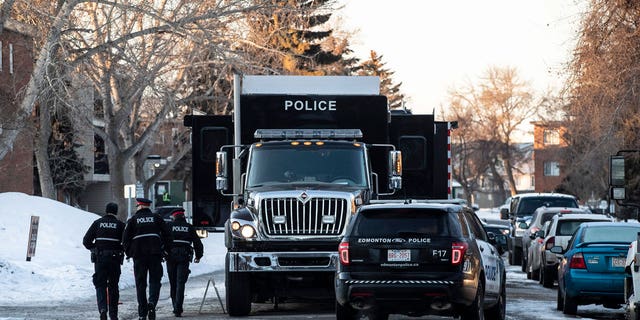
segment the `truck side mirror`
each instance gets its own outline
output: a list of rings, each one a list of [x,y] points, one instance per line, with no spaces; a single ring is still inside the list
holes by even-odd
[[[227,157],[227,152],[223,151],[219,151],[221,152],[216,152],[216,190],[226,190],[228,187],[228,180],[227,176],[228,172]]]
[[[625,187],[625,160],[624,156],[610,156],[610,167],[609,174],[610,172],[609,182],[611,190],[610,189],[611,194],[610,195],[613,200],[625,200],[626,196]]]
[[[500,209],[500,219],[504,220],[508,220],[509,218],[509,209],[507,208],[504,208]]]
[[[389,152],[389,170],[388,174],[389,178],[389,189],[393,190],[397,190],[402,188],[402,156],[400,151],[393,150]]]

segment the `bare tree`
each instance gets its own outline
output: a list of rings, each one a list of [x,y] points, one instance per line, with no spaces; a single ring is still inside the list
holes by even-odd
[[[568,102],[566,106],[568,134],[566,138],[569,145],[566,157],[571,160],[568,175],[564,183],[565,188],[573,190],[584,199],[591,196],[606,197],[608,188],[608,157],[621,149],[637,149],[640,144],[640,89],[640,57],[637,49],[640,45],[640,34],[637,29],[640,19],[640,4],[636,1],[619,1],[591,0],[583,17],[577,44],[568,69],[570,77],[567,87]]]
[[[515,137],[522,125],[538,112],[542,102],[535,101],[532,90],[527,83],[519,79],[516,69],[491,67],[485,73],[477,85],[469,84],[466,88],[450,91],[450,99],[452,108],[460,121],[469,126],[469,131],[459,130],[454,135],[464,135],[463,154],[480,153],[481,157],[488,161],[483,162],[475,156],[476,163],[484,165],[477,165],[476,170],[489,170],[493,175],[492,179],[499,189],[502,175],[509,186],[511,195],[515,195],[517,191],[514,171],[522,156],[515,147]],[[476,179],[484,172],[474,172],[471,176],[467,175],[467,179]],[[478,150],[473,148],[490,148],[490,150]],[[469,162],[471,157],[466,157]]]

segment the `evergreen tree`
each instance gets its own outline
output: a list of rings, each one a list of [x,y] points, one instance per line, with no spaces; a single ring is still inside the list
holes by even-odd
[[[370,58],[359,65],[357,69],[357,74],[361,76],[376,76],[380,77],[380,92],[388,98],[389,109],[399,109],[403,108],[405,95],[399,90],[402,83],[394,84],[392,78],[394,73],[385,67],[386,63],[382,61],[383,56],[377,54],[373,49],[370,53]]]

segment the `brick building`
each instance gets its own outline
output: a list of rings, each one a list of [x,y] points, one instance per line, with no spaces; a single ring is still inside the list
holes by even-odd
[[[561,122],[531,122],[534,126],[534,143],[535,187],[535,192],[552,192],[559,186],[566,175],[565,165],[562,159],[561,151],[567,146],[566,142],[563,138],[566,132],[566,129]]]
[[[12,120],[19,105],[19,94],[27,84],[32,73],[34,61],[33,54],[33,37],[35,33],[31,27],[8,19],[0,33],[0,134],[9,130],[20,130],[10,152],[0,161],[0,171],[2,175],[0,182],[0,192],[22,192],[28,194],[34,194],[33,131],[32,122],[17,123]]]

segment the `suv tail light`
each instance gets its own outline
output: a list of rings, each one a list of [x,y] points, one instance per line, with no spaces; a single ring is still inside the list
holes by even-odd
[[[451,261],[452,265],[459,265],[462,261],[468,247],[467,243],[465,242],[453,242],[452,245],[452,250]]]
[[[349,243],[347,242],[341,242],[339,246],[339,255],[340,261],[342,265],[348,265],[350,264],[349,255]]]
[[[586,266],[584,258],[582,253],[578,252],[573,255],[570,261],[569,268],[576,269],[586,269]]]
[[[551,236],[546,241],[545,248],[546,250],[550,250],[554,245],[555,247],[555,237]]]

